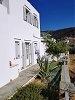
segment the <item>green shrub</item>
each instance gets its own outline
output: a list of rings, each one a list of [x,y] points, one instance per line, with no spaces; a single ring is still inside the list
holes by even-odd
[[[40,84],[38,84],[30,83],[30,84],[17,90],[17,93],[9,100],[49,100],[43,96],[44,92],[43,91],[45,90],[45,86]]]

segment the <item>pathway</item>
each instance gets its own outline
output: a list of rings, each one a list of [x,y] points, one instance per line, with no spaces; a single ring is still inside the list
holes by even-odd
[[[37,63],[36,65],[34,65],[26,69],[21,72],[20,71],[19,77],[12,81],[7,84],[1,88],[0,89],[0,100],[4,100],[4,99],[9,97],[13,94],[15,93],[16,89],[21,87],[22,86],[26,85],[29,81],[32,81],[30,80],[34,78],[35,75],[36,77],[36,75],[39,71],[39,67]]]

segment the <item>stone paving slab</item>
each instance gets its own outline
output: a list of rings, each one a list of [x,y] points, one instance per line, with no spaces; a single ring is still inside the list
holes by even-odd
[[[11,95],[15,93],[16,89],[19,88],[25,84],[36,75],[39,71],[39,65],[37,64],[35,65],[34,65],[26,69],[21,72],[20,71],[19,77],[12,81],[7,84],[1,88],[0,89],[0,100],[5,100],[5,98],[7,98],[11,96]]]

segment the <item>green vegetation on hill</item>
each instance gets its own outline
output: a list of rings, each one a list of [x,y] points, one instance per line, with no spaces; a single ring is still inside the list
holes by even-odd
[[[60,39],[58,40],[65,40],[67,38],[69,41],[70,48],[70,52],[71,54],[75,54],[75,27],[71,27],[71,28],[60,29],[58,30],[52,31],[54,30],[50,31],[52,30],[45,31],[41,31],[41,36],[45,38],[49,38],[49,36],[56,39],[56,40]]]
[[[57,39],[63,39],[67,37],[75,37],[75,27],[71,27],[71,28],[60,29],[58,30],[52,31],[54,30],[50,31],[52,30],[45,31],[41,31],[41,36],[46,35],[44,36],[49,35],[50,35],[54,38]]]

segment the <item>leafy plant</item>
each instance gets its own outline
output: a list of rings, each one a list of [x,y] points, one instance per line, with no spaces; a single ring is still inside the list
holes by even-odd
[[[69,45],[67,43],[66,44],[64,40],[57,40],[55,41],[51,38],[47,38],[49,39],[45,39],[44,41],[46,45],[46,51],[49,55],[53,54],[53,56],[56,56],[58,58],[59,57],[61,53],[67,53],[65,52],[69,51]]]

